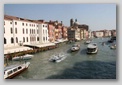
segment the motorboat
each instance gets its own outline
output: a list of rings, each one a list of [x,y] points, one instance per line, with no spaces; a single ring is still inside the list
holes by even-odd
[[[22,55],[22,60],[28,60],[32,58],[33,56],[34,55],[27,54],[23,56]]]
[[[33,56],[34,55],[27,54],[26,55],[20,56],[19,56],[12,58],[13,61],[26,60],[28,60],[32,58]]]
[[[80,45],[76,44],[74,44],[73,46],[72,44],[71,50],[72,52],[77,51],[80,49]]]
[[[66,58],[66,56],[62,54],[57,54],[59,55],[53,55],[49,60],[49,61],[54,62],[60,62]]]
[[[90,43],[92,44],[88,44],[87,49],[87,54],[93,54],[98,52],[98,47],[96,43]]]
[[[4,68],[4,79],[11,79],[18,75],[27,69],[28,69],[28,68],[30,64],[30,62],[25,62],[24,64],[18,65],[12,65]]]
[[[112,49],[116,49],[116,44],[114,44],[109,47]]]
[[[92,41],[89,40],[85,41],[85,44],[90,44],[91,42]]]

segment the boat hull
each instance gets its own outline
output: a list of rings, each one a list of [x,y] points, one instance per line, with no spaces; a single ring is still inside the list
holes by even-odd
[[[27,69],[29,68],[25,68],[21,70],[10,76],[9,76],[6,78],[4,79],[11,79],[15,77],[26,70]]]

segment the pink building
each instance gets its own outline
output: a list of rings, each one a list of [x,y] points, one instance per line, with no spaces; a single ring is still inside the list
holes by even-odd
[[[63,26],[62,29],[62,37],[63,39],[67,39],[67,27]]]
[[[55,40],[55,26],[51,23],[48,24],[48,28],[49,40],[50,42],[54,42]]]

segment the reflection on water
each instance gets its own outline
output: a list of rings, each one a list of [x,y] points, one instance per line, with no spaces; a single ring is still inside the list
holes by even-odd
[[[81,49],[79,51],[70,53],[70,50],[69,50],[72,45],[73,44],[64,44],[64,43],[59,46],[61,47],[51,50],[34,54],[34,56],[30,61],[29,59],[30,63],[31,63],[29,69],[24,72],[16,77],[14,78],[17,79],[116,79],[116,50],[112,50],[109,48],[109,44],[103,45],[105,46],[101,45],[102,40],[103,41],[107,41],[107,39],[93,39],[95,40],[92,42],[96,42],[98,45],[99,50],[97,54],[91,55],[87,55],[86,52],[86,47],[88,46],[83,43],[85,42],[76,42],[81,45]],[[58,63],[49,62],[49,59],[51,55],[57,54],[58,53],[63,53],[68,56],[67,57],[66,59]],[[20,63],[18,62],[12,61],[11,64]]]

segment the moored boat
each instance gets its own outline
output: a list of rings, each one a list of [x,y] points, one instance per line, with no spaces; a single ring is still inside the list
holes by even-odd
[[[96,43],[92,43],[88,45],[87,48],[87,54],[93,54],[98,52],[98,48]]]
[[[27,54],[23,56],[22,57],[23,60],[28,60],[32,58],[33,56],[34,55]]]
[[[19,65],[14,65],[7,67],[5,67],[4,72],[4,79],[12,79],[13,78],[25,70],[28,69],[28,68],[30,64],[30,62],[26,62],[26,63]]]
[[[33,56],[34,55],[27,54],[26,55],[20,56],[19,56],[12,58],[13,61],[26,60],[28,60],[32,58]]]

